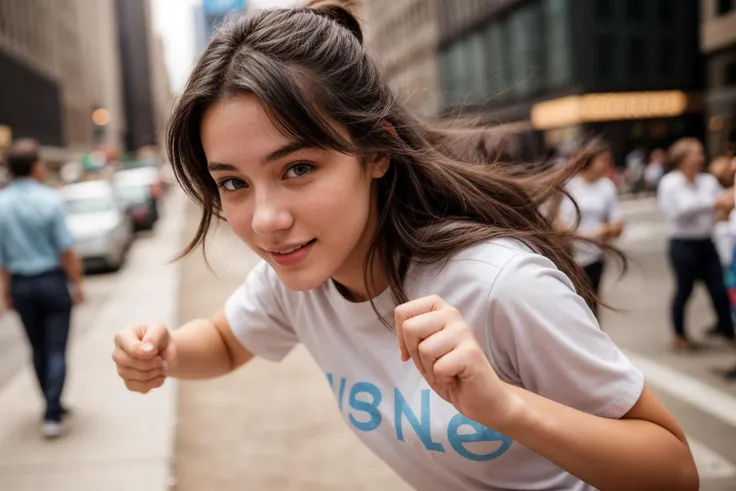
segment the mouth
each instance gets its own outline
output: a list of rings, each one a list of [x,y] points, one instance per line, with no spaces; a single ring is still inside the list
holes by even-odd
[[[311,245],[317,240],[315,239],[310,240],[310,241],[291,247],[284,249],[266,249],[266,251],[272,254],[279,255],[283,255],[283,256],[291,254],[301,249]]]

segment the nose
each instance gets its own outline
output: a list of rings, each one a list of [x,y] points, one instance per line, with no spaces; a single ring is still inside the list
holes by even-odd
[[[267,236],[284,230],[288,230],[293,224],[293,217],[286,207],[282,205],[272,197],[267,199],[265,196],[257,199],[256,206],[253,214],[252,223],[253,230],[256,234]]]

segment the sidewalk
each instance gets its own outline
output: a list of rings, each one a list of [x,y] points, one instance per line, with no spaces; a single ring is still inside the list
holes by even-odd
[[[135,245],[118,281],[117,288],[91,328],[70,347],[68,377],[64,397],[74,412],[68,423],[68,434],[55,441],[44,441],[39,434],[42,403],[29,365],[0,392],[0,490],[7,491],[98,491],[164,491],[169,487],[175,423],[176,382],[170,380],[160,389],[145,396],[128,392],[118,377],[111,359],[114,333],[126,324],[146,320],[159,320],[172,326],[176,323],[179,264],[167,264],[179,248],[185,198],[177,189],[166,200],[163,216],[154,239]]]

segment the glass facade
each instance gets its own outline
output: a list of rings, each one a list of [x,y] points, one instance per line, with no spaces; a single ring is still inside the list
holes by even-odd
[[[572,79],[572,69],[570,44],[570,0],[543,0],[529,3],[502,16],[493,18],[490,22],[452,42],[440,51],[440,69],[444,86],[446,107],[457,106],[501,102],[533,96],[569,83]]]

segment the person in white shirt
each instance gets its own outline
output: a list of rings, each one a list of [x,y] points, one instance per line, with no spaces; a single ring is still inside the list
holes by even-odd
[[[734,207],[734,189],[724,190],[713,175],[702,172],[705,162],[705,157],[702,144],[695,138],[683,138],[672,145],[669,150],[669,158],[674,170],[662,178],[658,190],[658,200],[660,208],[667,218],[669,241],[669,257],[676,281],[676,291],[670,308],[675,336],[674,347],[683,350],[691,350],[696,347],[688,338],[684,321],[686,304],[697,281],[703,281],[707,287],[718,318],[718,329],[725,338],[734,339],[734,329],[731,319],[730,304],[724,283],[723,273],[718,253],[712,240],[718,211],[728,214]]]
[[[600,329],[585,300],[590,294],[561,237],[538,210],[557,174],[526,178],[504,164],[479,165],[452,158],[445,134],[417,120],[400,105],[362,44],[360,25],[346,8],[324,1],[312,6],[253,11],[231,20],[212,38],[176,104],[168,135],[171,163],[182,186],[203,207],[200,227],[187,252],[204,241],[211,221],[220,217],[263,260],[211,319],[194,320],[173,331],[153,322],[126,327],[116,334],[113,358],[128,389],[144,393],[164,383],[165,377],[212,378],[232,371],[257,356],[279,361],[300,343],[306,346],[325,374],[348,426],[377,454],[414,488],[424,490],[524,490],[662,489],[687,491],[698,489],[697,471],[681,428],[644,381],[643,375]]]
[[[585,160],[583,167],[566,185],[568,196],[562,201],[561,214],[563,225],[569,228],[574,228],[577,235],[603,242],[619,238],[623,231],[625,222],[620,217],[617,187],[607,176],[612,168],[613,157],[610,147],[602,141],[597,143]],[[577,241],[573,243],[573,255],[576,262],[581,266],[597,296],[600,296],[600,286],[605,266],[603,250],[593,242]],[[598,302],[591,305],[595,315],[598,316]]]

